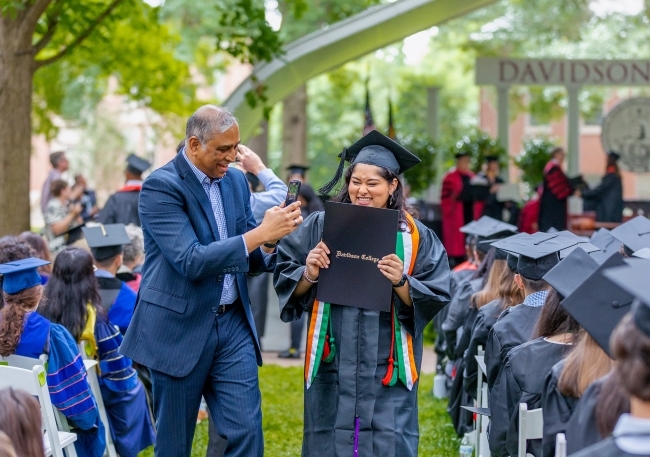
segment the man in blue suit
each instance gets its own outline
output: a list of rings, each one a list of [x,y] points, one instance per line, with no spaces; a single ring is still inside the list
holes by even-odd
[[[220,435],[227,439],[226,457],[263,456],[263,442],[257,366],[262,362],[247,290],[245,275],[271,271],[275,264],[275,244],[302,223],[298,201],[286,208],[274,207],[267,211],[260,225],[256,226],[250,207],[250,191],[244,174],[227,166],[235,160],[240,138],[237,122],[227,110],[208,104],[193,114],[187,122],[185,146],[171,162],[152,173],[144,183],[140,194],[139,211],[144,233],[146,257],[136,310],[120,351],[151,370],[157,430],[156,457],[189,456],[201,397],[205,398]]]

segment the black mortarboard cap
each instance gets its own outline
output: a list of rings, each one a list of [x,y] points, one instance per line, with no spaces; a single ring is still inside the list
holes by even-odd
[[[44,265],[50,264],[51,262],[34,257],[17,260],[0,265],[0,273],[3,277],[2,288],[7,294],[16,294],[22,291],[42,284],[37,268]]]
[[[458,159],[462,157],[469,156],[470,156],[470,153],[466,151],[461,151],[454,154],[455,159]]]
[[[519,257],[517,254],[511,253],[507,253],[507,265],[511,271],[517,273],[518,271],[518,261]]]
[[[555,232],[555,234],[576,242],[577,243],[565,249],[561,250],[559,254],[561,259],[563,259],[569,255],[575,249],[579,248],[588,253],[591,254],[599,251],[599,248],[595,246],[589,242],[589,238],[576,235],[573,233],[567,230],[563,231]]]
[[[620,154],[619,154],[613,150],[608,152],[608,156],[613,157],[617,162],[620,158]]]
[[[520,255],[517,268],[519,274],[528,279],[535,280],[539,280],[555,266],[560,262],[560,252],[577,244],[578,240],[563,237],[557,233],[553,234],[539,232],[535,234],[516,238],[512,237],[506,242],[499,243],[499,247],[509,252],[513,252]]]
[[[611,235],[620,241],[625,246],[633,252],[635,252],[647,247],[650,247],[650,220],[643,216],[638,216],[617,227],[611,231]]]
[[[500,238],[508,237],[517,233],[518,231],[517,227],[487,216],[482,216],[481,218],[466,225],[460,228],[461,232],[479,237],[479,239],[484,240],[488,239],[492,240]]]
[[[613,253],[609,258],[586,278],[561,304],[571,315],[611,357],[609,342],[613,330],[620,321],[630,310],[634,297],[603,275],[606,270],[626,264],[620,253]]]
[[[349,147],[345,149],[339,154],[340,160],[339,166],[332,180],[321,188],[320,187],[319,192],[324,195],[328,193],[334,188],[341,178],[346,160],[352,164],[363,163],[378,166],[391,171],[395,176],[400,174],[421,162],[421,160],[395,141],[375,130],[373,130]]]
[[[64,236],[65,242],[66,245],[70,245],[83,238],[84,236],[81,228],[85,226],[85,222],[75,226],[62,233],[60,236]]]
[[[101,225],[90,227],[83,227],[82,229],[88,245],[91,249],[92,254],[96,261],[102,261],[114,257],[122,252],[123,246],[132,243],[125,229],[124,224],[109,224]]]
[[[568,297],[597,269],[599,265],[588,253],[581,249],[576,249],[544,275],[543,279],[548,283],[563,297]]]
[[[486,163],[497,162],[499,161],[499,157],[495,155],[489,155],[484,158]]]
[[[619,251],[622,243],[611,235],[610,231],[604,228],[601,228],[593,234],[589,242],[601,250],[590,254],[598,263],[602,263],[610,257],[614,253]]]
[[[299,174],[303,176],[304,177],[306,173],[309,169],[310,167],[306,165],[304,165],[292,164],[287,167],[287,170],[292,174]]]
[[[648,279],[650,276],[650,261],[643,259],[625,259],[626,266],[607,269],[603,274],[614,283],[632,295],[637,299],[632,307],[632,312],[635,324],[643,332],[650,337],[650,289],[648,286]]]
[[[130,154],[127,158],[127,170],[134,174],[141,174],[151,167],[151,163],[144,159],[135,155],[136,154]]]
[[[650,248],[644,248],[640,250],[635,252],[634,251],[633,257],[649,260],[647,259],[650,259]]]

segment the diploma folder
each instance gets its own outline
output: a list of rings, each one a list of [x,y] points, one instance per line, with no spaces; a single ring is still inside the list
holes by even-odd
[[[356,205],[331,202],[325,202],[323,241],[330,250],[330,268],[320,270],[317,298],[320,301],[335,304],[388,312],[391,306],[392,296],[392,283],[380,271],[377,264],[384,256],[395,253],[399,211],[395,210],[365,207]]]

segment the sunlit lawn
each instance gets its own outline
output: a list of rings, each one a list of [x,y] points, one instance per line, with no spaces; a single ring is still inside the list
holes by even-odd
[[[271,457],[300,456],[302,437],[303,403],[302,378],[302,367],[283,368],[275,365],[265,365],[260,370],[260,382],[263,404],[263,423],[265,443],[265,455]],[[458,455],[459,443],[445,409],[447,402],[434,399],[431,394],[433,382],[433,374],[421,376],[419,394],[420,436],[419,455],[429,457],[449,457]],[[197,428],[191,457],[205,457],[208,431],[207,421],[203,421]],[[141,453],[140,457],[153,456],[152,449]]]

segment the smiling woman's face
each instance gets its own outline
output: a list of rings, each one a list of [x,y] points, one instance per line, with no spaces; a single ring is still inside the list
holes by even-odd
[[[356,205],[380,208],[386,208],[389,197],[395,190],[397,186],[397,179],[390,182],[381,176],[381,169],[377,166],[366,164],[356,164],[348,185],[348,191],[351,203]]]
[[[186,153],[188,157],[196,167],[212,179],[217,179],[221,178],[226,174],[229,164],[235,161],[238,146],[240,142],[239,126],[235,125],[225,132],[216,136],[204,145],[195,137],[191,137],[187,143]]]

